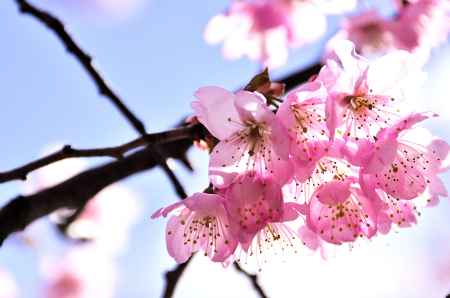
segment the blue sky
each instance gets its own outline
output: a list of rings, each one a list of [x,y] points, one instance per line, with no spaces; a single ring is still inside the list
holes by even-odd
[[[74,37],[95,59],[95,64],[128,105],[145,123],[149,131],[159,131],[171,126],[189,113],[193,92],[202,85],[219,85],[231,90],[242,85],[258,70],[258,65],[246,60],[224,61],[218,48],[209,46],[202,40],[202,32],[209,18],[223,9],[228,1],[153,1],[146,3],[132,18],[121,20],[87,18],[62,6],[42,1],[33,2],[50,9],[63,20]],[[96,88],[75,60],[69,56],[55,36],[32,18],[20,15],[13,0],[0,1],[1,37],[0,74],[1,100],[0,129],[3,145],[0,160],[0,169],[9,169],[36,158],[47,145],[53,143],[69,143],[76,147],[87,148],[120,144],[133,138],[137,135],[108,101],[98,95]],[[164,221],[150,221],[149,216],[153,210],[175,201],[176,197],[167,180],[160,170],[154,170],[125,180],[124,184],[139,194],[143,216],[130,235],[129,251],[119,259],[121,278],[116,297],[158,297],[161,293],[164,271],[175,265],[164,250]],[[392,262],[392,272],[402,272],[410,261],[414,272],[415,261],[430,264],[446,253],[450,256],[449,203],[444,201],[439,207],[425,212],[418,227],[375,243],[377,258],[373,247],[355,248],[354,256],[338,255],[328,263],[313,260],[318,256],[309,256],[306,263],[315,268],[309,277],[301,273],[301,284],[315,283],[307,279],[329,274],[343,283],[363,267],[368,255],[375,257],[366,266],[377,266],[372,262]],[[229,269],[213,266],[200,259],[193,264],[186,279],[180,283],[177,297],[228,297],[239,294],[246,298],[254,295],[245,280]],[[423,95],[426,101],[440,102],[435,105],[443,116],[441,120],[434,120],[430,125],[434,133],[450,139],[450,133],[447,127],[450,116],[448,101],[449,88],[450,44],[435,51],[428,67],[430,79],[423,89]],[[36,297],[39,286],[37,258],[43,252],[8,241],[0,251],[0,265],[13,273],[21,287],[22,297]],[[293,268],[292,263],[288,269],[277,265],[262,274],[262,278],[273,297],[307,297],[290,291],[282,292],[293,287],[293,270],[302,270],[301,266]],[[194,150],[190,152],[198,170],[193,175],[180,168],[176,168],[190,194],[207,185],[206,168],[207,155]],[[318,59],[323,42],[291,54],[289,65],[275,72],[274,76],[281,75]],[[0,202],[5,202],[22,191],[22,182],[10,182],[2,186]],[[394,286],[391,291],[378,297],[423,297],[426,286],[410,293]],[[416,276],[394,276],[393,284],[412,283]],[[443,288],[434,288],[433,297],[442,297]],[[343,275],[333,275],[334,270],[348,266]],[[335,288],[336,297],[344,295],[346,288]],[[333,32],[336,19],[331,19],[329,32]],[[93,164],[106,161],[100,159],[90,162]],[[446,185],[450,182],[449,175],[445,176]],[[353,297],[373,297],[361,295]]]

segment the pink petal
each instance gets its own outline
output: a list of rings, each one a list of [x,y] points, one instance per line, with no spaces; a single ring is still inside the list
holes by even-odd
[[[381,213],[378,215],[377,222],[378,231],[383,234],[388,234],[391,228],[392,222],[387,214],[383,213]]]
[[[300,204],[292,202],[286,202],[288,203],[284,203],[283,210],[283,217],[281,220],[281,222],[291,221],[295,220],[301,215],[305,215],[306,213],[306,207],[304,204]]]
[[[247,167],[246,163],[242,159],[246,148],[242,148],[242,145],[230,142],[222,141],[216,145],[210,155],[209,168],[209,177],[212,184],[217,187],[222,188],[226,187],[231,184],[237,175],[246,171]]]
[[[174,216],[169,219],[167,224],[166,233],[166,239],[167,249],[170,256],[174,258],[177,263],[183,263],[187,261],[192,254],[193,251],[192,246],[184,244],[183,236],[184,230],[184,226],[181,225],[178,217]]]
[[[429,118],[433,116],[435,116],[435,114],[425,113],[412,113],[407,116],[399,120],[393,126],[389,128],[384,132],[382,133],[386,134],[390,134],[395,137],[399,137],[398,136],[401,132],[411,128],[416,124]]]
[[[255,171],[260,175],[265,177],[270,176],[275,177],[279,184],[283,184],[291,178],[292,172],[292,165],[289,159],[289,152],[290,142],[289,137],[284,127],[274,117],[272,122],[267,124],[270,131],[270,135],[264,145],[260,144],[257,151],[250,153],[250,145],[246,140],[242,140],[240,136],[236,134],[231,137],[220,142],[215,147],[211,153],[209,167],[209,173],[211,181],[216,187],[223,188],[229,185],[238,174],[248,171]]]
[[[307,222],[309,228],[314,231],[324,240],[330,243],[336,244],[340,244],[344,242],[354,242],[360,235],[364,235],[368,238],[372,237],[376,231],[376,226],[375,221],[376,215],[371,202],[360,190],[349,185],[352,180],[338,181],[341,185],[336,187],[340,188],[347,185],[346,189],[337,190],[346,197],[344,201],[341,196],[336,196],[327,202],[325,205],[319,200],[324,197],[320,191],[323,185],[313,195],[310,201]],[[334,195],[326,192],[326,198]],[[329,191],[325,187],[325,192]],[[349,193],[347,197],[345,193]]]
[[[379,142],[377,141],[372,151],[371,157],[369,158],[364,166],[364,170],[368,173],[376,173],[381,171],[390,165],[391,165],[397,154],[398,141],[394,138],[389,138]]]
[[[341,114],[339,110],[338,111],[339,107],[336,102],[337,98],[337,95],[330,95],[327,100],[326,103],[325,109],[326,119],[326,124],[330,135],[330,139],[333,140],[335,136],[335,132],[337,128],[341,124],[342,120],[342,118]]]
[[[246,174],[239,177],[229,188],[226,193],[225,205],[232,221],[239,224],[240,234],[239,238],[241,242],[247,242],[261,229],[269,222],[276,222],[281,219],[283,210],[283,205],[281,187],[272,180],[253,175]]]
[[[434,167],[440,167],[442,163],[443,162],[448,158],[450,150],[450,147],[448,143],[441,139],[435,139],[428,145],[427,150],[429,152],[431,152],[435,162],[433,164]]]
[[[395,98],[400,95],[398,91],[401,84],[409,75],[412,64],[412,55],[405,51],[393,51],[383,56],[372,62],[368,71],[368,83],[374,94],[383,95],[387,95]]]
[[[321,247],[321,241],[317,234],[311,230],[306,226],[301,226],[298,231],[298,234],[303,243],[310,249],[314,251],[315,251]]]
[[[225,139],[240,129],[240,119],[235,107],[234,104],[235,95],[232,93],[222,88],[211,86],[209,87],[203,87],[197,90],[195,94],[197,101],[192,102],[192,106],[199,121],[216,137],[220,140]]]
[[[273,121],[274,115],[266,105],[265,100],[260,94],[252,92],[246,91],[240,91],[236,93],[235,107],[240,116],[242,122],[249,121],[261,122],[271,119],[268,121]]]
[[[349,183],[334,180],[330,182],[322,184],[317,190],[314,194],[322,204],[332,205],[336,205],[345,202],[350,195],[349,187]]]
[[[289,159],[289,155],[291,142],[286,129],[277,118],[272,118],[270,124],[271,132],[270,139],[274,152],[274,157],[281,160],[286,161]]]
[[[161,208],[154,212],[154,214],[152,214],[151,219],[155,219],[161,217],[161,216],[165,217],[174,210],[184,205],[184,202],[177,202],[173,204],[163,208]]]
[[[216,44],[222,42],[230,32],[231,26],[230,21],[228,16],[221,14],[219,14],[210,19],[207,25],[204,33],[204,37],[206,42],[212,44]]]
[[[178,216],[173,216],[169,219],[166,230],[166,239],[167,249],[170,255],[179,263],[183,263],[195,252],[201,250],[213,261],[220,262],[224,261],[233,254],[237,244],[237,240],[232,231],[231,224],[224,206],[224,198],[216,194],[197,193],[180,202],[186,206]]]

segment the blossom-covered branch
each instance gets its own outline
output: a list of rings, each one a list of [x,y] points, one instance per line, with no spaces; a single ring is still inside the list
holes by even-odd
[[[53,187],[30,196],[24,197],[19,196],[3,207],[0,211],[0,244],[12,233],[23,229],[28,225],[35,220],[45,216],[60,208],[66,207],[70,207],[74,208],[83,206],[85,201],[91,198],[82,191],[71,191],[74,189],[92,189],[92,195],[109,185],[137,172],[150,169],[155,166],[153,149],[146,149],[133,154],[122,159],[88,171],[81,173],[75,177]],[[179,160],[189,167],[190,166],[186,158],[186,152],[191,146],[194,139],[198,136],[193,135],[192,138],[185,138],[165,143],[162,147],[166,156]],[[313,69],[319,69],[318,65],[314,65],[304,70],[300,70],[288,76],[281,80],[282,83],[286,83],[286,90],[291,89],[295,86],[301,84],[313,74]],[[143,165],[137,165],[136,155],[142,157],[145,151],[145,157],[150,158],[151,164],[148,160]],[[134,167],[133,171],[126,174],[117,169],[122,166],[125,167]],[[90,178],[95,177],[101,180],[102,173],[109,177],[114,176],[112,180],[97,181]],[[40,200],[34,200],[37,196]],[[64,197],[60,195],[64,193]]]
[[[90,157],[111,157],[119,159],[123,158],[126,153],[134,149],[147,145],[149,142],[153,144],[162,144],[175,141],[182,139],[190,139],[194,136],[201,134],[203,129],[202,125],[198,124],[194,124],[158,133],[149,134],[131,141],[120,146],[90,149],[76,149],[69,145],[66,145],[61,149],[46,156],[31,162],[25,165],[12,170],[0,173],[0,183],[15,180],[25,180],[29,173],[43,167],[58,161],[69,158]]]
[[[68,146],[48,156],[19,168],[5,173],[0,173],[1,182],[17,179],[25,179],[29,172],[46,165],[65,158],[74,157],[111,156],[122,160],[81,174],[47,191],[28,197],[18,197],[12,201],[0,211],[0,217],[7,220],[0,222],[0,241],[2,242],[11,232],[23,229],[28,224],[39,217],[44,216],[62,207],[74,208],[78,211],[70,218],[74,219],[81,211],[92,196],[107,185],[99,182],[92,181],[91,187],[87,188],[86,192],[73,193],[73,189],[79,189],[73,185],[79,176],[81,181],[90,181],[89,177],[105,170],[105,167],[115,172],[114,176],[119,180],[136,172],[117,171],[120,162],[134,163],[137,153],[123,159],[123,155],[133,149],[149,144],[153,148],[148,148],[141,152],[152,152],[153,163],[147,164],[148,168],[155,167],[154,160],[161,165],[171,180],[180,198],[186,197],[186,193],[176,177],[163,161],[168,157],[176,157],[189,166],[185,157],[183,148],[188,149],[193,140],[200,136],[196,133],[204,134],[202,125],[194,125],[164,133],[148,135],[141,121],[137,119],[123,103],[114,92],[110,89],[91,63],[91,58],[81,50],[65,30],[61,22],[47,13],[36,9],[25,1],[18,1],[22,12],[30,13],[49,27],[61,39],[68,49],[79,61],[94,81],[102,94],[109,98],[143,137],[117,147],[83,150],[74,149]],[[316,64],[304,70],[297,72],[283,79],[288,91],[318,73],[321,64]],[[168,279],[165,295],[171,296],[176,286],[177,281],[187,265],[180,265],[174,270],[168,273],[167,277],[174,275],[173,281]],[[249,277],[261,297],[267,297],[257,283],[255,276],[249,274],[244,271],[239,270]],[[65,199],[57,201],[52,198],[55,191],[61,197],[60,191]],[[179,147],[174,140],[185,137],[183,146]],[[162,148],[156,148],[153,144],[171,142]],[[137,172],[146,169],[141,167],[133,167]],[[61,227],[63,231],[67,226],[66,222]],[[158,140],[159,136],[165,140]],[[174,148],[175,153],[169,151]],[[86,193],[92,191],[92,195]],[[169,274],[175,272],[180,274]],[[33,204],[28,204],[32,200]],[[236,264],[237,268],[241,268]]]
[[[322,253],[327,245],[342,245],[388,233],[396,226],[403,228],[416,224],[420,205],[433,206],[448,193],[439,175],[447,170],[446,161],[450,156],[450,146],[443,140],[426,131],[418,138],[413,136],[424,129],[418,125],[437,114],[408,111],[398,100],[408,100],[409,89],[422,74],[413,56],[403,51],[396,51],[371,61],[356,53],[354,43],[343,41],[336,46],[319,74],[283,97],[280,84],[271,83],[266,71],[256,77],[242,91],[232,92],[217,86],[202,87],[195,92],[192,107],[197,118],[218,141],[210,147],[209,178],[212,187],[206,192],[197,192],[184,200],[156,210],[151,218],[167,217],[166,238],[168,252],[178,264],[185,262],[199,250],[212,261],[227,264],[237,261],[253,259],[260,268],[272,255],[283,255],[288,252],[297,253],[303,246]]]

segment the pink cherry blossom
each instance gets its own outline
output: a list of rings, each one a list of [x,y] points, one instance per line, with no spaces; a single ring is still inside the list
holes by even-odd
[[[429,117],[425,114],[413,114],[401,120],[391,127],[380,131],[374,144],[364,144],[361,150],[365,152],[362,162],[362,171],[360,175],[360,184],[365,193],[377,205],[378,215],[377,221],[380,226],[380,231],[388,233],[392,222],[401,227],[409,226],[416,221],[416,208],[412,200],[425,196],[430,205],[436,204],[440,196],[448,196],[447,190],[438,176],[444,169],[443,163],[449,156],[449,145],[441,139],[433,139],[427,145],[419,142],[428,142],[423,139],[418,142],[407,138],[415,133],[414,125]]]
[[[255,234],[271,222],[277,222],[283,217],[283,200],[280,186],[270,178],[265,178],[258,176],[255,172],[251,172],[239,176],[232,185],[230,185],[225,194],[225,205],[232,223],[237,225],[237,232],[239,241],[246,251]]]
[[[276,221],[267,223],[262,229],[260,229],[248,243],[240,244],[235,254],[234,258],[239,262],[243,261],[246,263],[252,258],[256,263],[260,270],[265,263],[268,263],[271,257],[278,256],[282,257],[289,253],[295,254],[299,251],[301,244],[301,240],[295,230],[290,224],[297,217],[285,217],[285,216]],[[295,207],[289,204],[296,204],[294,203],[285,203],[283,206],[283,213],[291,215],[295,213],[287,210]],[[299,216],[297,212],[295,216]]]
[[[412,201],[400,200],[377,188],[376,183],[371,176],[362,174],[360,177],[360,184],[364,194],[368,196],[373,204],[376,211],[376,224],[378,232],[386,235],[391,229],[393,223],[399,227],[409,227],[417,222],[417,217],[418,213],[416,207]]]
[[[299,238],[304,246],[305,246],[309,249],[314,252],[319,252],[322,259],[325,260],[328,258],[326,248],[326,242],[323,240],[321,238],[317,233],[313,231],[305,224],[305,225],[300,226],[300,227],[297,232]]]
[[[260,269],[263,263],[267,263],[270,256],[277,255],[283,255],[289,251],[296,253],[300,244],[299,238],[295,230],[289,225],[299,217],[303,208],[300,204],[292,202],[285,203],[282,196],[281,187],[270,179],[259,177],[253,173],[249,173],[238,178],[227,190],[225,195],[226,199],[225,201],[227,210],[230,216],[231,224],[235,234],[239,240],[239,246],[234,256],[238,261],[242,261],[242,257],[246,263],[250,257],[254,259]]]
[[[194,252],[203,251],[211,260],[226,265],[235,260],[240,261],[256,260],[259,266],[273,255],[282,255],[289,250],[297,252],[299,243],[325,256],[324,245],[351,243],[360,238],[370,239],[378,233],[387,234],[394,225],[403,228],[416,224],[418,213],[416,205],[423,198],[431,206],[448,193],[438,175],[448,169],[450,146],[442,139],[423,136],[424,130],[418,131],[417,124],[434,114],[428,113],[407,113],[396,104],[421,74],[412,56],[404,51],[395,51],[371,61],[357,54],[353,42],[340,40],[336,45],[318,76],[289,93],[280,104],[267,103],[264,95],[258,92],[242,91],[234,93],[218,87],[202,87],[195,93],[196,99],[192,104],[196,119],[208,129],[212,145],[209,166],[209,176],[211,185],[206,194],[198,193],[187,199],[157,211],[152,217],[173,215],[168,222],[166,238],[168,252],[178,262],[185,262]],[[271,87],[264,81],[266,89]]]
[[[92,244],[100,248],[106,253],[114,255],[121,253],[125,250],[130,231],[137,219],[139,214],[139,204],[137,199],[137,195],[127,188],[119,185],[111,185],[103,190],[91,199],[83,211],[73,223],[68,227],[67,234],[75,239],[92,239]],[[120,221],[116,220],[120,217]]]
[[[297,47],[315,40],[325,32],[326,20],[324,15],[312,1],[261,0],[247,0],[245,1],[233,1],[229,10],[225,13],[216,16],[208,23],[205,33],[205,38],[207,42],[212,44],[224,42],[223,51],[226,58],[235,59],[246,55],[251,59],[260,61],[271,68],[281,66],[286,63],[288,52],[288,47]]]
[[[416,69],[411,57],[407,52],[401,51],[392,52],[371,62],[356,54],[353,43],[347,41],[342,41],[334,48],[333,59],[328,60],[326,65],[321,71],[317,80],[322,81],[329,91],[326,107],[327,126],[332,138],[337,132],[345,139],[351,139],[355,140],[368,138],[372,139],[380,129],[389,126],[400,117],[400,112],[396,102],[403,97],[405,90],[413,80],[418,78],[420,72]]]
[[[232,233],[231,224],[224,206],[224,198],[216,194],[196,193],[182,201],[157,211],[151,218],[173,214],[167,223],[166,236],[167,249],[170,255],[179,263],[187,261],[192,254],[200,250],[213,261],[218,262],[224,262],[227,258],[233,254],[236,248],[237,241]]]
[[[291,145],[295,146],[300,146],[305,143],[310,141],[322,139],[326,134],[326,130],[324,110],[325,101],[327,96],[327,92],[325,88],[319,81],[306,83],[288,94],[286,98],[280,106],[277,112],[277,116],[281,122],[288,130],[291,137],[294,141]]]
[[[450,147],[448,143],[441,139],[435,138],[428,144],[426,152],[431,152],[435,158],[436,162],[431,163],[428,173],[431,177],[430,182],[428,185],[428,205],[432,206],[436,205],[439,201],[439,197],[448,197],[448,192],[442,180],[437,175],[449,170],[449,166],[448,163],[450,155]]]
[[[69,298],[74,297],[82,297],[82,291],[83,285],[81,280],[79,276],[78,276],[73,272],[69,271],[65,271],[60,274],[54,281],[53,285],[49,289],[47,295],[50,298],[54,298],[65,297]]]
[[[411,2],[407,5],[401,6],[399,12],[399,16],[393,23],[392,29],[396,36],[398,48],[410,51],[421,49],[427,52],[432,48],[442,44],[447,38],[450,31],[450,3],[445,0],[419,0]]]
[[[350,40],[355,44],[355,48],[358,53],[365,55],[384,54],[391,50],[396,49],[395,44],[395,36],[391,29],[391,25],[392,21],[382,16],[375,10],[369,10],[357,15],[347,17],[343,22],[340,30],[328,43],[327,47],[331,49],[335,46],[333,45],[340,40]]]
[[[264,97],[260,94],[255,92],[241,91],[233,93],[218,87],[202,87],[195,94],[198,100],[193,102],[192,106],[200,122],[220,141],[212,150],[209,167],[209,173],[211,181],[216,187],[227,187],[238,174],[248,171],[253,171],[262,176],[274,176],[281,185],[290,178],[290,168],[289,155],[290,143],[288,132],[275,115],[266,105]]]
[[[398,12],[392,17],[386,17],[382,16],[374,9],[368,10],[354,16],[347,17],[343,23],[342,28],[328,43],[328,48],[333,48],[336,42],[340,40],[347,39],[355,43],[355,47],[358,53],[366,55],[380,55],[396,49],[401,50],[405,50],[413,54],[416,60],[423,64],[428,60],[431,49],[445,42],[450,31],[450,4],[445,0],[419,0],[415,1],[408,1],[407,6],[402,3],[397,3]]]
[[[352,177],[355,180],[358,175],[358,168],[347,161],[344,147],[347,146],[336,140],[332,142],[326,141],[320,141],[310,142],[300,150],[292,150],[292,158],[294,165],[294,179],[290,182],[289,189],[285,188],[289,197],[293,197],[296,201],[300,200],[303,203],[307,203],[310,199],[312,195],[320,185],[337,179],[340,180]]]
[[[312,196],[311,200],[308,205],[307,218],[308,228],[318,234],[324,240],[330,243],[337,244],[341,244],[345,242],[353,242],[359,237],[365,237],[370,238],[376,233],[375,210],[370,200],[366,197],[358,186],[349,178],[344,180],[335,180],[321,185]]]
[[[372,175],[377,187],[395,198],[402,199],[413,199],[424,193],[429,184],[431,193],[435,195],[442,192],[442,189],[437,190],[433,187],[441,183],[437,182],[431,183],[434,180],[438,179],[437,175],[441,166],[443,160],[448,154],[448,144],[442,141],[434,141],[427,149],[427,144],[422,144],[413,142],[403,137],[417,123],[427,118],[426,114],[413,114],[403,119],[402,119],[390,128],[383,130],[377,135],[377,140],[373,145],[369,155],[363,165],[363,173]]]
[[[310,249],[314,251],[321,249],[322,249],[322,241],[318,235],[318,234],[313,231],[309,229],[307,225],[303,225],[298,229],[298,234],[304,245]]]
[[[50,259],[45,259],[42,265],[42,269],[45,280],[44,283],[44,289],[45,297],[52,298],[66,298],[113,297],[114,289],[114,285],[116,282],[116,273],[115,268],[109,258],[105,258],[101,251],[91,249],[86,247],[72,249],[59,259],[54,260]]]
[[[12,276],[7,272],[0,269],[0,298],[14,298],[18,297],[18,291],[17,286]]]

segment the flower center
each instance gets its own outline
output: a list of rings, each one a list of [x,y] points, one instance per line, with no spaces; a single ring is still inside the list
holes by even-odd
[[[309,119],[309,115],[297,107],[296,106],[292,106],[291,108],[295,118],[298,125],[297,127],[298,131],[305,133],[308,131],[308,127],[307,129],[308,123],[312,122]]]
[[[370,110],[372,110],[374,106],[373,107],[373,103],[370,100],[363,96],[357,95],[359,96],[345,96],[344,101],[351,110],[355,112],[361,112],[365,110],[366,108]]]
[[[265,136],[269,133],[269,132],[264,122],[259,123],[251,121],[249,121],[245,122],[246,125],[246,129],[245,129],[243,134],[247,141],[249,145],[249,150],[248,152],[250,156],[253,156],[258,149],[259,145],[264,143]]]

